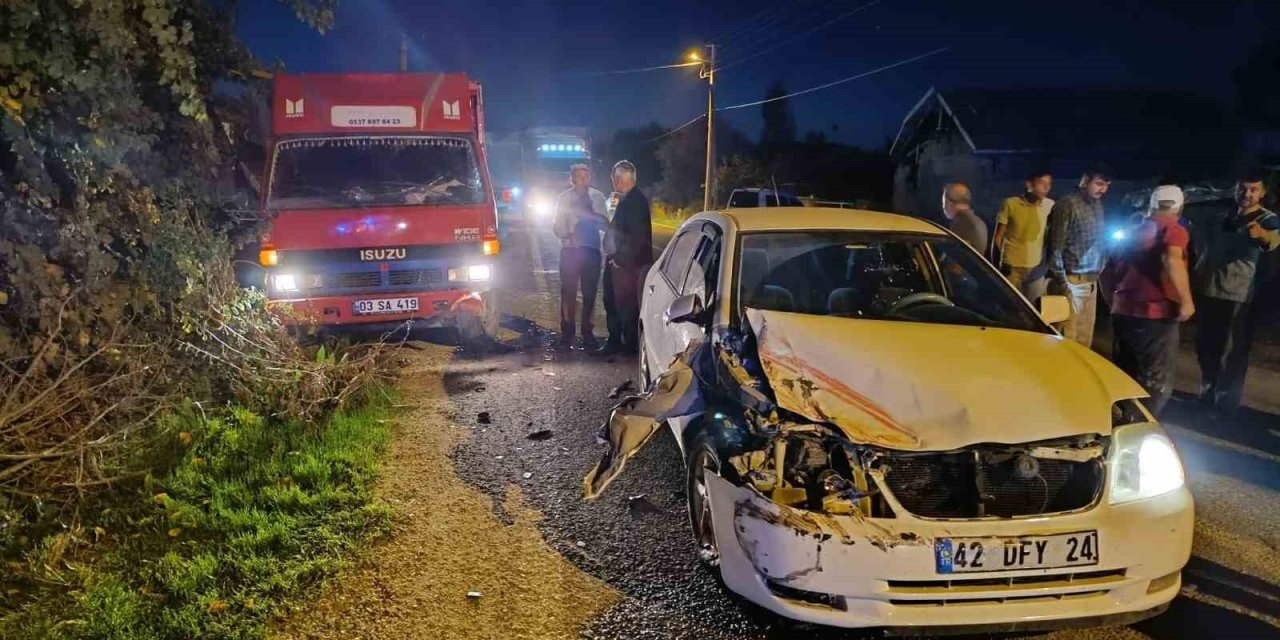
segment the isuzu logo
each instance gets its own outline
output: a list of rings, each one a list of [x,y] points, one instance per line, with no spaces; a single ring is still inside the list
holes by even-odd
[[[406,258],[406,248],[381,248],[379,249],[364,249],[360,250],[359,255],[361,261],[378,261],[401,260]]]

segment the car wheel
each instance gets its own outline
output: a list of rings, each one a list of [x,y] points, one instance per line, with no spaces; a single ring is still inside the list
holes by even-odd
[[[651,374],[647,358],[647,351],[645,347],[645,339],[643,323],[639,323],[638,334],[638,350],[639,348],[637,379],[637,384],[638,388],[641,393],[647,392],[651,383]]]
[[[706,480],[707,472],[719,474],[721,469],[720,455],[710,441],[709,437],[704,433],[696,437],[690,451],[688,463],[687,499],[690,519],[699,558],[708,568],[718,572],[720,557],[713,526],[713,519]]]

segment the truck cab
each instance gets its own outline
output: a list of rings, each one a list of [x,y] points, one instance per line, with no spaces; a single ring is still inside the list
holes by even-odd
[[[498,315],[492,290],[499,278],[496,261],[500,249],[494,196],[485,160],[482,89],[463,74],[402,73],[278,75],[274,80],[271,139],[265,172],[262,205],[275,217],[263,238],[259,259],[269,300],[289,324],[387,331],[404,325],[457,327],[466,341],[480,340],[496,331]]]

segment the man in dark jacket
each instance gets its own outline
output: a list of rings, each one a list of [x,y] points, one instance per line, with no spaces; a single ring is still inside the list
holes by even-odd
[[[615,191],[619,193],[619,201],[607,233],[605,250],[607,255],[607,284],[612,290],[611,297],[618,321],[609,325],[618,327],[619,335],[611,334],[601,352],[634,354],[638,353],[638,325],[641,289],[645,277],[653,260],[651,214],[649,202],[643,193],[636,189],[637,173],[633,163],[624,159],[614,166],[612,176]]]

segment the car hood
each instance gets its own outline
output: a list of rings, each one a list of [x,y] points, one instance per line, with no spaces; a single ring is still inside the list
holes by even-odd
[[[903,450],[948,451],[980,443],[1025,443],[1084,434],[1109,434],[1112,427],[1111,406],[1119,400],[1146,396],[1142,388],[1108,361],[1078,344],[1057,335],[1004,329],[829,317],[749,309],[748,318],[757,340],[761,363],[779,406],[814,421],[834,424],[855,442]]]

